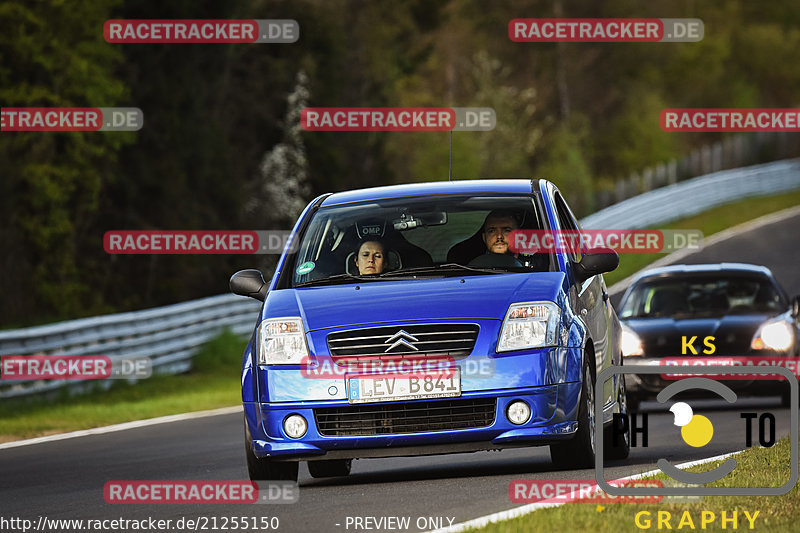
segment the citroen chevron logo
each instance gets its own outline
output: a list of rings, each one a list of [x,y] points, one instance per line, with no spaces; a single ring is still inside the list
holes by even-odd
[[[408,341],[419,342],[417,338],[403,330],[400,330],[384,342],[384,344],[394,343],[386,349],[384,353],[389,352],[398,346],[404,346],[415,351],[419,351],[420,350]]]

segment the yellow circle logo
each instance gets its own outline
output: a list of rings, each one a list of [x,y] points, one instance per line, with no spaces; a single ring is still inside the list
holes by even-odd
[[[689,445],[693,447],[702,447],[709,443],[713,435],[713,425],[709,419],[702,415],[694,415],[690,406],[683,402],[677,402],[669,409],[674,415],[674,425],[681,427],[681,435],[684,441]]]
[[[684,441],[689,445],[693,447],[702,447],[709,443],[713,435],[713,426],[710,420],[706,417],[702,415],[693,415],[690,422],[686,425],[681,427],[681,434]]]

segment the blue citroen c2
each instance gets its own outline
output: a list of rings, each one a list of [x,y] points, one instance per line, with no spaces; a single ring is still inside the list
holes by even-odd
[[[554,463],[561,467],[592,467],[595,460],[595,423],[603,423],[608,439],[613,413],[626,412],[625,379],[610,379],[603,388],[603,421],[595,421],[595,378],[604,367],[621,364],[620,325],[609,299],[602,273],[615,269],[619,259],[615,252],[549,251],[514,253],[508,242],[519,230],[580,231],[577,221],[555,185],[545,180],[477,180],[389,186],[322,195],[311,202],[300,216],[269,284],[258,270],[239,271],[229,280],[232,292],[264,301],[255,330],[242,359],[242,391],[246,458],[250,477],[255,480],[297,479],[299,461],[307,461],[312,477],[348,475],[352,459],[439,454],[548,445]],[[604,444],[608,455],[615,458],[628,457],[628,434]]]

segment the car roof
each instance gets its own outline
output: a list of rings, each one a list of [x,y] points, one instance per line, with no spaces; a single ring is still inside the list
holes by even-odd
[[[633,284],[646,278],[687,274],[720,273],[741,273],[760,274],[772,278],[773,276],[770,270],[766,266],[743,263],[727,262],[707,264],[678,264],[648,269],[643,271],[635,278]]]
[[[322,207],[365,201],[405,197],[451,194],[497,193],[504,194],[530,194],[539,190],[538,180],[524,179],[482,179],[477,180],[443,181],[385,186],[346,191],[329,195],[322,203]]]

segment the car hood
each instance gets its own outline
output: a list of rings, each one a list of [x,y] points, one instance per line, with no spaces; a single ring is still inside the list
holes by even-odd
[[[559,302],[560,289],[564,280],[564,273],[516,273],[506,274],[372,282],[271,291],[268,295],[261,318],[295,316],[302,316],[309,331],[326,328],[376,323],[440,319],[503,319],[510,304],[516,302],[545,300]]]
[[[752,339],[760,325],[772,316],[765,314],[755,314],[751,315],[727,315],[722,317],[677,319],[671,318],[642,318],[626,319],[622,322],[635,331],[642,341],[645,356],[670,356],[693,355],[690,350],[687,354],[682,354],[682,337],[686,337],[688,342],[693,336],[697,337],[693,344],[699,355],[703,355],[705,337],[713,336],[716,349],[713,355],[742,355],[749,352]]]

